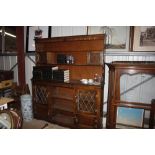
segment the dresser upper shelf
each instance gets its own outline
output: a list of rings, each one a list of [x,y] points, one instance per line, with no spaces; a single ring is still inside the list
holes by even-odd
[[[105,45],[104,42],[104,34],[97,34],[95,35],[81,35],[77,36],[59,37],[49,38],[37,39],[35,40],[36,46],[36,51],[39,52],[64,52],[81,51],[99,51],[103,51]]]

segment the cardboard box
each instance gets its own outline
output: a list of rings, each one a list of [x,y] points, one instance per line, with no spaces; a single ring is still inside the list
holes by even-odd
[[[12,80],[14,78],[13,73],[13,71],[8,71],[0,70],[0,82],[3,81],[8,80]]]

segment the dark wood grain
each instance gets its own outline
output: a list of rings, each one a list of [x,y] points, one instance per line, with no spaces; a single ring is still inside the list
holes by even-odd
[[[32,79],[33,93],[33,99],[34,113],[36,118],[48,119],[51,122],[55,123],[72,128],[102,128],[103,104],[103,91],[104,59],[103,55],[104,47],[104,35],[84,35],[82,36],[58,37],[42,39],[38,39],[35,41],[36,45],[36,54],[37,66],[58,66],[59,69],[68,69],[70,72],[70,78],[69,82],[65,83],[52,80],[36,80]],[[63,64],[57,63],[57,54],[72,55],[74,58],[74,64]],[[98,85],[89,84],[89,85],[82,84],[80,81],[82,79],[94,79],[95,74],[101,77],[101,83]],[[41,100],[43,100],[47,103],[45,104],[36,99],[37,97]],[[90,60],[91,53],[96,60]],[[36,91],[37,88],[41,91]],[[39,93],[41,92],[47,92],[45,93]]]

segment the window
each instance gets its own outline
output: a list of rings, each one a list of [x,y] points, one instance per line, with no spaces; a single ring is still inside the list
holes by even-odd
[[[3,53],[9,53],[16,52],[17,51],[16,42],[16,26],[0,26],[0,52]]]

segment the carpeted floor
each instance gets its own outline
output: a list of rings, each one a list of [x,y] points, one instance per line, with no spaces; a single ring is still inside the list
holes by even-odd
[[[30,121],[27,122],[25,120],[23,123],[22,129],[67,129],[67,128],[54,124],[47,122],[43,120],[32,119],[34,120]]]

